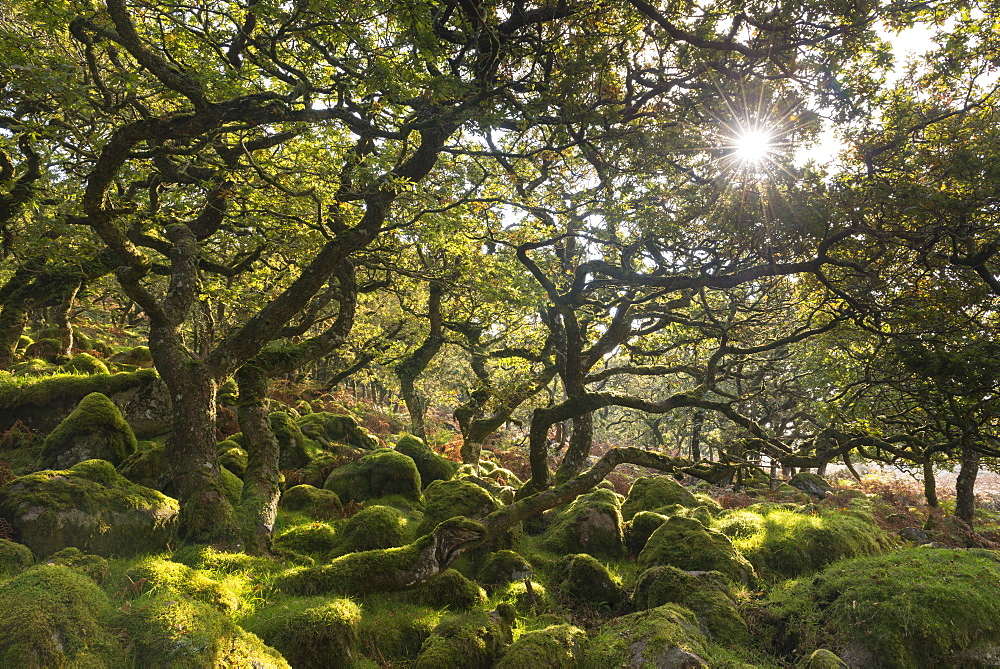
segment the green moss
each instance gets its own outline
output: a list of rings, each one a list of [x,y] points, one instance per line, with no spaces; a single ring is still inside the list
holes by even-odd
[[[266,643],[276,649],[296,668],[321,668],[346,666],[357,653],[359,630],[362,617],[361,607],[349,599],[331,599],[322,597],[303,599],[286,599],[261,609],[242,623],[244,627],[258,636]]]
[[[712,516],[716,516],[723,512],[723,508],[719,502],[709,495],[704,493],[695,493],[695,498],[697,501],[698,507],[704,507],[710,512]]]
[[[733,510],[720,517],[713,526],[731,539],[743,539],[753,536],[764,531],[764,520],[761,514],[743,510]]]
[[[453,611],[467,610],[476,607],[483,606],[486,602],[486,594],[478,584],[470,580],[454,569],[447,569],[434,578],[419,586],[413,591],[412,596],[415,601],[439,609],[447,608]]]
[[[574,599],[609,609],[618,608],[625,599],[626,594],[604,565],[588,554],[566,555],[557,563],[554,575],[558,581],[560,590]]]
[[[483,562],[476,579],[489,590],[514,582],[518,582],[531,577],[533,573],[532,567],[522,555],[510,550],[501,550],[489,554]]]
[[[243,448],[235,447],[224,451],[218,455],[218,461],[220,466],[224,467],[242,480],[245,475],[248,462],[248,454]]]
[[[428,639],[441,617],[440,611],[430,607],[383,597],[374,597],[366,600],[362,613],[362,618],[359,633],[361,651],[369,657],[378,658],[384,662],[402,664],[416,659],[424,642]]]
[[[358,449],[369,450],[377,448],[379,444],[378,439],[359,426],[357,422],[352,416],[322,412],[316,412],[298,417],[295,421],[305,436],[318,442],[327,448],[333,443],[341,443]]]
[[[417,529],[417,535],[429,532],[441,522],[451,517],[462,516],[474,519],[482,519],[498,508],[497,502],[485,489],[471,482],[459,480],[435,481],[425,490],[425,513],[422,523]]]
[[[223,487],[223,491],[229,501],[234,507],[238,507],[242,501],[243,482],[240,478],[223,466],[220,469],[220,479]]]
[[[671,565],[687,571],[720,571],[735,583],[746,585],[755,582],[753,567],[735,548],[729,538],[720,532],[706,528],[696,520],[675,515],[666,521],[650,536],[637,561],[644,567]]]
[[[511,583],[497,593],[497,599],[510,605],[520,616],[532,616],[552,611],[556,609],[556,603],[552,595],[546,587],[537,581],[520,581]]]
[[[124,653],[116,637],[107,631],[107,623],[114,610],[107,596],[92,580],[72,569],[62,566],[41,565],[30,568],[0,588],[0,666],[42,668],[69,666],[113,668],[125,663]]]
[[[86,374],[109,374],[108,367],[99,359],[87,353],[80,353],[73,356],[71,360],[62,366],[62,369],[66,371],[75,372]]]
[[[512,639],[509,627],[502,621],[483,611],[472,611],[467,613],[447,616],[443,618],[423,645],[420,654],[413,666],[422,669],[489,669],[501,650]]]
[[[679,604],[691,610],[696,616],[704,633],[712,640],[729,645],[741,646],[749,644],[750,638],[746,623],[739,614],[733,595],[731,586],[725,576],[718,572],[686,572],[671,566],[662,566],[648,569],[640,575],[633,597],[633,604],[639,609],[653,608],[669,603]]]
[[[742,512],[736,522],[749,527],[760,527],[755,533],[735,538],[734,543],[739,550],[761,573],[780,578],[788,578],[815,571],[840,559],[880,553],[892,545],[892,541],[868,514],[823,509],[811,514],[799,513],[778,508],[766,508],[766,513],[760,517],[760,522],[749,520],[749,511]]]
[[[173,492],[173,480],[164,444],[148,441],[138,441],[135,452],[118,465],[119,473],[134,484],[157,490],[166,494]]]
[[[11,370],[15,375],[23,377],[45,377],[58,371],[59,368],[55,365],[42,359],[34,358],[16,364],[12,366]]]
[[[402,495],[418,502],[421,496],[421,486],[420,475],[412,459],[391,449],[378,449],[354,462],[332,471],[322,487],[334,491],[342,501],[363,501],[372,498],[395,494]]]
[[[333,527],[326,523],[320,522],[314,522],[295,526],[283,532],[274,538],[273,545],[275,549],[290,550],[297,553],[318,557],[328,554],[338,543],[337,533]]]
[[[642,551],[653,532],[657,529],[667,520],[667,516],[649,511],[639,511],[626,525],[626,545],[629,555],[636,556]]]
[[[1000,560],[997,552],[914,548],[882,555],[857,558],[835,563],[811,578],[789,581],[773,590],[763,606],[776,632],[776,650],[782,654],[808,654],[818,648],[831,649],[852,666],[914,667],[989,666],[990,653],[995,653],[1000,627]]]
[[[148,669],[192,669],[242,667],[253,667],[262,669],[289,668],[287,661],[275,650],[267,646],[255,635],[242,629],[229,618],[208,604],[192,599],[181,598],[173,591],[165,593],[151,593],[131,601],[123,609],[118,622],[124,635],[133,646],[132,659],[134,665]]]
[[[239,394],[239,390],[237,382],[233,379],[229,379],[219,386],[216,393],[216,402],[221,405],[226,406],[236,406]]]
[[[73,412],[69,414],[44,441],[42,451],[43,462],[47,466],[68,467],[84,460],[99,458],[116,465],[135,452],[137,441],[135,435],[117,407],[103,394],[94,392],[84,397]]]
[[[338,495],[334,492],[306,484],[302,484],[290,488],[283,493],[279,502],[279,508],[290,511],[301,512],[319,519],[329,519],[338,515],[342,508],[342,504]]]
[[[284,412],[279,411],[269,414],[270,427],[279,445],[279,465],[281,469],[298,469],[307,465],[323,451],[320,444],[303,433],[300,427],[290,415]]]
[[[506,649],[501,659],[496,665],[496,669],[520,669],[529,668],[574,669],[580,665],[587,642],[587,636],[584,630],[569,624],[560,624],[525,633]]]
[[[40,338],[25,348],[25,355],[34,358],[43,359],[48,362],[53,362],[62,355],[63,348],[62,343],[59,339],[53,338]]]
[[[708,643],[701,633],[694,615],[686,608],[673,604],[667,604],[662,606],[617,618],[605,624],[591,640],[582,665],[586,669],[605,669],[609,667],[625,667],[648,668],[668,666],[689,668],[708,667]]]
[[[151,557],[138,561],[125,575],[125,583],[130,584],[143,583],[142,591],[151,591],[155,593],[171,592],[177,595],[203,602],[224,613],[232,613],[240,607],[239,597],[203,570],[194,569],[184,564],[156,557]]]
[[[16,349],[20,351],[26,348],[32,344],[34,340],[30,337],[26,335],[21,335],[18,340],[16,345]]]
[[[795,666],[801,669],[847,669],[847,665],[837,655],[826,649],[818,649],[797,663]]]
[[[410,543],[414,538],[414,533],[406,516],[399,510],[389,506],[373,505],[364,508],[346,521],[342,528],[339,539],[333,547],[331,557],[336,557],[350,553],[361,551],[399,547]]]
[[[144,346],[137,346],[125,351],[114,354],[110,358],[111,362],[123,364],[143,368],[148,368],[153,366],[153,360],[152,355],[148,347]]]
[[[811,496],[821,499],[825,498],[833,490],[829,483],[822,477],[814,473],[800,472],[793,476],[788,482],[790,486],[799,490]]]
[[[428,486],[434,481],[451,479],[458,468],[458,464],[433,452],[420,438],[408,434],[401,437],[395,446],[395,450],[408,456],[413,459],[420,474],[423,486]]]
[[[90,460],[74,465],[70,470],[47,470],[21,477],[0,488],[0,516],[8,519],[19,533],[22,542],[41,558],[68,546],[74,546],[86,552],[105,556],[133,554],[160,550],[175,537],[179,508],[176,501],[150,489],[135,485],[117,473],[110,463],[100,460]]]
[[[695,507],[699,505],[698,501],[693,494],[671,477],[662,475],[638,479],[633,483],[625,502],[621,505],[623,518],[630,521],[639,511],[652,511],[661,507],[677,504],[687,507]]]
[[[19,379],[19,383],[0,385],[0,410],[23,411],[25,407],[43,408],[57,403],[60,399],[79,400],[91,393],[97,392],[109,396],[139,386],[145,385],[157,380],[158,376],[154,370],[143,370],[127,374],[94,375],[60,374],[42,379]]]
[[[555,553],[586,553],[600,557],[617,558],[625,556],[624,530],[621,509],[620,497],[612,491],[604,489],[598,489],[580,496],[561,512],[545,533],[542,539],[543,547]]]
[[[71,568],[79,572],[98,583],[102,584],[106,581],[109,571],[109,561],[100,556],[87,554],[74,547],[69,547],[56,552],[47,558],[45,563],[51,565],[59,565]]]
[[[21,544],[0,537],[0,577],[11,576],[17,575],[32,565],[35,560],[34,556],[29,548]]]

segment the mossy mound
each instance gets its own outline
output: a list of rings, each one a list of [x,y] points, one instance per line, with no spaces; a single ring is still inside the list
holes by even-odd
[[[339,539],[332,548],[331,557],[336,557],[350,553],[362,551],[400,547],[412,542],[415,535],[405,514],[394,507],[380,505],[366,506],[346,521],[341,529]]]
[[[561,512],[542,537],[542,546],[553,552],[564,554],[571,553],[587,553],[598,557],[617,558],[625,556],[624,530],[621,508],[620,496],[608,489],[597,489],[580,496]]]
[[[667,520],[668,516],[649,511],[640,511],[627,523],[625,529],[626,545],[629,555],[636,556],[642,551],[651,535]]]
[[[273,545],[276,549],[288,550],[305,555],[317,557],[326,555],[338,545],[339,539],[337,532],[331,525],[321,522],[314,522],[295,526],[283,532],[274,538]]]
[[[760,523],[748,521],[749,511],[742,512],[738,517],[745,519],[745,525],[761,528],[752,534],[734,539],[734,546],[763,574],[778,578],[789,578],[812,572],[841,559],[881,553],[892,545],[892,539],[880,529],[870,515],[863,512],[819,509],[809,514],[776,508],[763,507]]]
[[[110,463],[100,460],[90,460],[78,464],[67,470],[47,470],[21,477],[0,488],[0,516],[8,519],[19,534],[20,541],[29,547],[36,556],[44,557],[71,545],[89,553],[105,556],[134,554],[162,550],[176,535],[179,511],[178,502],[156,491],[133,484],[118,474]]]
[[[120,474],[133,483],[145,487],[162,492],[169,496],[174,492],[174,485],[172,475],[166,453],[166,449],[163,444],[149,441],[138,441],[136,452],[124,460],[117,468]]]
[[[407,434],[400,438],[395,446],[395,450],[408,456],[413,459],[420,473],[422,483],[425,488],[435,481],[452,479],[459,464],[435,453],[418,437]]]
[[[59,339],[51,338],[42,338],[33,342],[25,348],[24,354],[25,358],[40,359],[52,364],[62,355],[63,349],[62,343]]]
[[[695,507],[699,505],[698,498],[670,476],[659,475],[657,476],[637,479],[632,485],[627,497],[621,507],[622,514],[625,520],[631,520],[639,511],[653,511],[659,508],[675,504],[679,504],[685,507]]]
[[[764,531],[765,524],[762,515],[751,511],[741,510],[733,510],[720,517],[714,524],[715,528],[734,540],[748,538]]]
[[[4,538],[0,538],[0,577],[5,577],[17,575],[34,564],[35,560],[34,555],[28,547]]]
[[[818,649],[806,657],[802,658],[795,666],[800,669],[848,669],[847,664],[831,651],[824,649]]]
[[[703,633],[712,640],[728,645],[741,646],[749,643],[750,637],[746,623],[738,612],[729,581],[720,572],[686,572],[671,566],[662,566],[648,569],[640,575],[633,596],[633,604],[638,609],[654,608],[671,602],[686,607],[696,615]]]
[[[153,357],[148,347],[144,346],[137,346],[127,350],[116,353],[109,358],[110,362],[133,366],[139,368],[149,368],[153,367]]]
[[[334,491],[343,502],[353,501],[360,502],[373,498],[396,494],[402,495],[416,501],[421,500],[421,484],[420,475],[413,460],[407,456],[390,449],[378,449],[354,462],[333,470],[325,481],[323,488]]]
[[[54,364],[39,358],[35,358],[18,363],[12,366],[11,370],[16,376],[27,377],[43,377],[57,372],[59,368]]]
[[[239,507],[242,500],[243,482],[238,476],[230,471],[225,466],[220,466],[220,479],[224,493],[229,501],[234,507]]]
[[[851,559],[834,564],[811,578],[789,581],[773,590],[764,604],[765,618],[776,631],[775,648],[780,655],[805,655],[820,647],[834,651],[847,665],[910,668],[957,666],[996,666],[997,641],[1000,637],[1000,554],[993,551],[914,548],[882,555]]]
[[[85,460],[102,459],[117,465],[136,450],[137,440],[132,429],[124,419],[118,408],[102,393],[91,393],[82,399],[76,408],[44,441],[42,451],[43,466],[54,468],[67,468]]]
[[[131,601],[117,622],[133,647],[132,656],[134,665],[146,669],[192,669],[242,667],[253,667],[257,669],[288,669],[291,665],[275,650],[267,646],[260,638],[236,625],[232,620],[208,604],[195,600],[179,597],[173,592],[149,594]]]
[[[350,599],[338,598],[315,597],[302,599],[288,599],[264,607],[243,622],[243,626],[280,652],[293,667],[321,669],[346,666],[357,657],[358,651],[359,630],[362,616],[361,608]]]
[[[525,580],[511,583],[498,592],[498,599],[510,605],[519,615],[532,616],[553,610],[555,603],[553,598],[546,587],[537,581]]]
[[[644,567],[671,565],[687,571],[720,571],[735,583],[746,585],[756,582],[752,565],[738,552],[729,538],[720,532],[706,528],[697,520],[674,515],[666,521],[650,536],[637,561]]]
[[[383,662],[405,664],[416,659],[424,642],[429,638],[434,628],[440,620],[441,614],[434,608],[398,600],[379,597],[370,597],[365,602],[359,633],[361,650],[367,657],[380,658]]]
[[[39,565],[29,569],[0,587],[0,666],[41,668],[71,666],[82,667],[116,667],[125,665],[125,654],[116,637],[107,631],[114,609],[107,596],[96,583],[74,570],[63,566]]]
[[[73,569],[100,584],[104,584],[109,574],[109,561],[102,557],[85,553],[74,547],[69,547],[56,552],[47,558],[44,564],[64,566]]]
[[[477,581],[489,590],[515,582],[521,581],[532,576],[533,570],[531,566],[523,556],[511,550],[501,550],[489,554],[482,563],[477,575]]]
[[[694,615],[686,608],[673,604],[666,604],[659,607],[617,618],[605,624],[589,643],[582,666],[586,669],[605,669],[609,667],[639,667],[643,668],[666,667],[683,667],[687,669],[709,668],[707,641],[700,631]]]
[[[170,591],[181,597],[205,603],[223,613],[231,613],[239,609],[240,603],[238,595],[225,587],[203,570],[195,569],[183,564],[162,558],[151,557],[139,561],[126,572],[125,583],[130,584],[142,583],[142,591],[153,591],[159,593]]]
[[[433,482],[425,491],[425,514],[423,520],[417,530],[417,535],[429,532],[441,522],[454,516],[463,516],[473,519],[482,519],[498,508],[498,503],[485,489],[471,482],[459,480],[448,480]]]
[[[300,416],[295,420],[304,435],[310,439],[317,441],[324,447],[329,449],[332,444],[338,443],[365,450],[372,450],[379,446],[378,439],[358,425],[357,421],[352,416],[325,412],[316,412]]]
[[[321,489],[331,472],[347,463],[352,462],[362,457],[367,452],[340,445],[332,445],[337,452],[331,453],[324,452],[318,455],[304,467],[294,472],[293,479],[296,485],[300,484],[311,485]]]
[[[523,669],[528,667],[542,669],[574,669],[580,665],[587,642],[587,636],[584,630],[569,624],[549,626],[539,630],[527,632],[507,648],[501,659],[496,665],[496,669]]]
[[[245,476],[248,463],[248,453],[242,448],[238,447],[234,447],[225,450],[219,453],[218,460],[220,466],[224,467],[242,480]]]
[[[332,491],[305,484],[288,488],[281,496],[278,507],[287,511],[301,512],[319,519],[329,519],[335,517],[342,509],[342,504],[338,495]]]
[[[800,472],[791,477],[788,482],[788,485],[818,499],[823,499],[834,490],[832,486],[822,477],[814,473]]]
[[[431,636],[424,642],[420,654],[413,666],[422,669],[487,669],[492,666],[501,649],[512,640],[509,624],[498,616],[482,611],[472,611],[467,613],[447,616],[436,626]]]
[[[487,600],[485,591],[475,582],[470,580],[454,569],[449,569],[418,587],[411,596],[419,603],[438,609],[447,608],[453,611],[467,610],[485,605]]]
[[[79,353],[71,358],[66,364],[62,365],[62,370],[86,374],[106,374],[110,373],[104,362],[89,354],[85,353]]]
[[[268,417],[270,426],[279,446],[279,469],[298,469],[307,465],[318,455],[323,451],[319,443],[305,435],[299,425],[289,414],[282,411],[270,413]]]
[[[626,593],[614,579],[606,567],[592,556],[585,553],[565,556],[557,562],[554,574],[560,588],[565,594],[573,599],[609,609],[617,609],[626,598]]]
[[[216,402],[220,405],[230,407],[234,407],[237,405],[239,394],[238,384],[234,379],[230,378],[219,386],[216,392]]]

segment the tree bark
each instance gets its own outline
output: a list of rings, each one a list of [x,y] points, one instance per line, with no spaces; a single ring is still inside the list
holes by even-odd
[[[974,518],[975,506],[975,483],[978,473],[980,461],[980,454],[969,445],[963,445],[961,453],[961,461],[960,468],[956,483],[956,505],[955,516],[965,522],[971,524]]]
[[[75,345],[74,338],[74,333],[71,316],[76,297],[82,285],[80,282],[67,287],[65,296],[63,301],[57,308],[55,312],[55,322],[59,330],[59,337],[62,355],[71,356]]]
[[[239,426],[247,441],[248,460],[241,502],[242,523],[247,551],[257,554],[270,553],[272,535],[280,496],[279,445],[270,425],[265,404],[268,376],[266,372],[251,362],[245,365],[237,372],[236,379],[239,387],[238,416]]]
[[[931,460],[927,460],[922,464],[923,476],[923,484],[925,499],[928,505],[933,508],[939,508],[939,503],[936,491],[936,482],[933,463]]]
[[[568,448],[556,473],[556,484],[561,483],[570,479],[577,475],[583,470],[591,451],[593,438],[593,412],[588,412],[573,418],[573,427]]]
[[[0,313],[0,369],[9,369],[13,363],[17,347],[28,320],[28,309],[22,304],[10,302],[2,306]]]
[[[444,343],[441,304],[444,291],[440,284],[433,283],[429,286],[428,307],[428,317],[430,328],[428,335],[418,348],[396,365],[395,372],[400,384],[401,394],[408,411],[411,423],[410,432],[426,442],[425,417],[427,406],[426,399],[418,394],[415,387],[416,380],[423,372]]]

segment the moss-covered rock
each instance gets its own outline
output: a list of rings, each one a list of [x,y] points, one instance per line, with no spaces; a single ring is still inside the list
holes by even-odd
[[[172,474],[167,458],[165,446],[161,443],[146,441],[138,441],[135,452],[119,464],[117,468],[120,474],[133,483],[145,487],[170,495],[175,492]]]
[[[379,444],[378,439],[362,428],[352,416],[325,412],[316,412],[301,416],[295,420],[305,436],[320,443],[323,447],[328,448],[334,443],[344,444],[358,449],[369,450],[377,448]]]
[[[96,583],[74,570],[63,566],[39,565],[29,569],[0,587],[0,666],[41,668],[70,666],[83,667],[112,667],[125,666],[125,653],[115,636],[107,630],[114,609],[107,596]]]
[[[547,588],[539,582],[526,579],[522,581],[514,582],[497,591],[499,600],[511,606],[520,616],[533,616],[553,610],[555,606],[555,601]]]
[[[425,488],[435,481],[452,479],[459,464],[435,453],[418,437],[407,434],[400,438],[395,446],[395,450],[408,456],[413,459],[420,473],[422,483]]]
[[[698,498],[670,476],[660,475],[654,477],[640,478],[633,483],[628,495],[621,507],[624,520],[631,520],[639,511],[651,511],[674,504],[679,504],[686,507],[695,507],[699,505]]]
[[[178,502],[156,491],[133,484],[118,474],[110,463],[100,460],[90,460],[78,464],[68,470],[47,470],[21,477],[0,488],[0,516],[8,519],[18,533],[21,542],[28,546],[36,556],[45,557],[65,547],[74,546],[86,552],[104,556],[133,554],[161,550],[175,537],[179,511]]]
[[[617,558],[625,556],[624,529],[621,508],[620,496],[610,490],[598,489],[580,496],[561,512],[542,537],[542,545],[550,551],[563,554],[570,553],[587,553],[598,557]]]
[[[62,355],[63,349],[62,343],[59,339],[53,338],[42,338],[33,342],[24,349],[24,354],[25,358],[40,359],[52,364]]]
[[[109,374],[108,367],[99,359],[87,353],[79,353],[71,358],[70,361],[62,366],[62,370],[86,374]]]
[[[684,571],[671,566],[662,566],[649,569],[640,575],[633,596],[633,604],[638,609],[654,608],[669,603],[679,604],[689,609],[696,615],[703,633],[712,640],[728,645],[741,646],[749,643],[750,638],[746,623],[740,615],[734,599],[731,584],[720,572]]]
[[[832,486],[822,477],[814,473],[800,472],[792,476],[788,483],[790,486],[818,499],[823,499],[834,490]]]
[[[149,557],[136,562],[125,574],[124,584],[142,584],[141,591],[151,591],[159,593],[170,591],[179,597],[196,600],[209,605],[223,613],[234,613],[240,605],[239,596],[203,570],[195,569],[180,563],[157,557]]]
[[[422,522],[417,531],[417,535],[429,532],[441,522],[454,516],[463,516],[473,519],[482,519],[497,509],[499,505],[489,492],[473,483],[460,480],[439,480],[428,486],[425,492],[425,514]]]
[[[91,393],[82,399],[77,407],[44,441],[42,450],[43,466],[55,468],[67,468],[85,460],[102,459],[117,465],[136,450],[137,441],[135,435],[117,407],[102,393]]]
[[[709,667],[707,641],[700,631],[694,615],[686,608],[673,604],[666,604],[659,607],[617,618],[605,624],[589,643],[582,666],[586,669],[605,669],[609,667],[632,667],[650,669],[661,667],[696,669]]]
[[[100,584],[105,582],[109,573],[109,562],[104,557],[85,553],[74,547],[68,547],[54,553],[45,560],[45,564],[64,566],[75,570]]]
[[[487,669],[492,666],[503,647],[511,641],[511,634],[509,624],[497,615],[481,611],[473,611],[466,613],[448,616],[442,619],[424,644],[413,667],[421,669]]]
[[[848,665],[841,660],[837,655],[830,651],[825,649],[819,649],[803,658],[795,665],[800,669],[847,669]]]
[[[279,501],[279,508],[288,511],[301,512],[319,519],[330,519],[339,514],[343,507],[339,496],[332,491],[305,484],[288,488],[282,495]]]
[[[638,559],[639,563],[646,567],[669,565],[688,571],[720,571],[735,583],[749,585],[755,582],[753,567],[736,549],[730,539],[720,532],[706,528],[697,520],[674,515],[666,521],[650,536]]]
[[[262,669],[289,669],[289,663],[275,650],[267,646],[260,638],[238,626],[228,617],[209,604],[193,599],[179,597],[172,591],[160,593],[153,592],[131,601],[119,619],[118,626],[133,646],[133,665],[147,669],[223,669],[231,667],[251,667]]]
[[[12,366],[11,370],[16,376],[27,377],[43,377],[55,373],[59,368],[54,364],[38,358],[34,358],[20,362]]]
[[[216,402],[220,405],[230,407],[236,407],[239,395],[239,390],[237,382],[231,378],[219,386],[216,392]]]
[[[416,659],[424,642],[427,640],[440,619],[438,610],[430,607],[400,600],[395,597],[391,599],[374,597],[365,601],[359,634],[361,651],[368,657],[378,658],[385,663],[406,665]]]
[[[232,506],[238,507],[242,501],[243,481],[236,475],[223,466],[220,469],[220,480],[222,484],[223,491]]]
[[[751,511],[744,511],[737,515],[737,525],[723,523],[722,528],[731,531],[743,526],[742,535],[734,539],[734,545],[761,573],[776,578],[789,578],[815,571],[831,563],[847,558],[880,553],[892,545],[892,539],[880,529],[872,517],[863,511],[849,511],[818,509],[813,513],[804,513],[773,507],[757,507],[764,513],[756,514],[761,520],[750,520]],[[748,528],[758,528],[754,533],[746,534]]]
[[[554,574],[562,591],[571,598],[601,607],[612,609],[618,608],[626,598],[626,593],[611,575],[607,568],[589,554],[566,555],[557,562]]]
[[[127,350],[116,353],[108,359],[112,362],[132,366],[139,368],[150,368],[154,366],[152,355],[148,347],[144,346],[137,346]]]
[[[378,449],[356,461],[333,470],[325,481],[323,487],[336,493],[343,502],[352,501],[360,502],[368,499],[395,494],[402,495],[414,500],[421,500],[421,484],[420,475],[412,459],[392,449]]]
[[[668,516],[649,511],[639,511],[625,526],[626,545],[629,555],[636,556],[642,551],[651,535],[667,520]]]
[[[487,600],[485,591],[476,583],[467,578],[455,569],[447,569],[434,578],[416,588],[412,596],[418,602],[438,609],[447,608],[453,611],[467,610],[485,605]]]
[[[30,549],[22,544],[14,542],[0,537],[0,577],[14,576],[20,573],[35,563],[34,556]]]
[[[323,451],[319,443],[305,435],[299,425],[288,413],[281,411],[270,413],[268,418],[270,426],[279,446],[279,468],[284,469],[298,469],[307,465]]]
[[[339,538],[335,529],[331,525],[321,522],[314,522],[294,526],[276,536],[273,541],[273,545],[276,549],[289,550],[298,553],[317,557],[326,555],[338,545]]]
[[[496,669],[522,669],[526,668],[549,669],[574,669],[579,666],[582,660],[587,641],[587,633],[583,630],[570,624],[550,625],[540,630],[528,631],[507,648],[501,659],[496,665]]]
[[[532,576],[533,569],[526,559],[516,552],[509,550],[501,550],[489,554],[483,561],[477,576],[477,581],[489,590],[515,582],[521,581]]]
[[[315,597],[302,599],[286,599],[259,609],[254,615],[244,621],[243,626],[280,652],[293,667],[322,669],[347,666],[356,658],[361,618],[361,607],[349,599]]]
[[[224,467],[239,478],[244,479],[248,463],[248,453],[243,448],[235,447],[223,451],[219,454],[218,459],[220,466]]]
[[[330,557],[337,557],[353,552],[400,547],[412,542],[415,535],[406,515],[396,508],[382,505],[372,505],[362,509],[344,523],[339,538],[332,550]]]
[[[764,520],[762,515],[754,512],[743,510],[734,510],[728,512],[717,520],[714,527],[734,540],[748,538],[764,531]]]

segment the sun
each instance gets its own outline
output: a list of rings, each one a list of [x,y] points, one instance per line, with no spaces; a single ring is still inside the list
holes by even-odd
[[[765,131],[759,130],[748,130],[735,138],[734,145],[736,155],[743,163],[759,164],[771,154],[775,147],[773,137]]]

